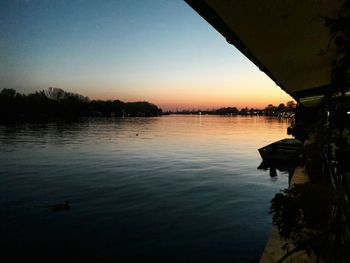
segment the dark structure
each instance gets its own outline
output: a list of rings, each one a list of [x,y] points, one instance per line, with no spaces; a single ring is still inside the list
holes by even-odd
[[[311,250],[325,262],[350,262],[350,171],[348,163],[350,159],[350,91],[350,0],[288,1],[268,0],[264,1],[244,0],[227,1],[223,0],[184,0],[225,37],[228,43],[236,47],[279,86],[297,101],[295,125],[289,129],[289,133],[306,142],[303,151],[303,157],[300,161],[311,180],[312,184],[287,190],[275,197],[272,204],[273,219],[282,237],[292,239],[297,248],[289,253],[299,250]]]

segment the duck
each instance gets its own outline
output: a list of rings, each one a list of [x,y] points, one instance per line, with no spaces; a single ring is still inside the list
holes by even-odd
[[[49,207],[51,211],[56,212],[63,211],[67,211],[71,208],[70,207],[69,201],[66,201],[62,204],[58,204],[52,205]]]

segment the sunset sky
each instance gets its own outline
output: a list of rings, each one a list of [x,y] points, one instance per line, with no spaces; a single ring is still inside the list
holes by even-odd
[[[43,0],[6,0],[0,2],[0,88],[13,88],[22,93],[26,93],[44,89],[51,86],[88,96],[92,99],[119,99],[125,101],[147,100],[165,109],[207,109],[225,106],[247,107],[264,107],[269,103],[278,104],[292,99],[226,40],[189,6],[184,1],[178,0],[117,1],[69,0],[65,1]]]

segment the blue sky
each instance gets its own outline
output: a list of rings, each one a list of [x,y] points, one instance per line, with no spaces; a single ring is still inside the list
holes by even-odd
[[[116,1],[72,0],[14,0],[0,2],[0,8],[0,88],[14,88],[18,91],[26,93],[52,86],[89,96],[90,98],[119,99],[128,101],[147,100],[158,104],[164,108],[208,108],[221,106],[258,106],[268,103],[286,102],[290,98],[231,45],[202,18],[183,1],[178,0]]]

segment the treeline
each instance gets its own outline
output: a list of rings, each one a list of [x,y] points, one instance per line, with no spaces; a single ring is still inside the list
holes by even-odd
[[[197,114],[220,115],[250,115],[273,116],[277,116],[290,117],[294,115],[296,105],[294,101],[290,101],[285,104],[282,103],[277,106],[270,104],[263,109],[258,109],[250,108],[246,107],[239,110],[235,107],[225,107],[217,109],[207,110],[201,110],[199,109],[193,110],[171,111],[165,113],[170,114]]]
[[[148,102],[125,102],[118,100],[91,100],[87,97],[77,94],[65,91],[58,88],[48,88],[47,90],[39,91],[27,95],[19,93],[16,90],[4,88],[0,93],[0,121],[38,120],[75,118],[79,117],[114,116],[118,117],[127,116],[133,117],[138,116],[146,117],[151,116],[158,116],[162,114],[162,110],[155,105]]]

